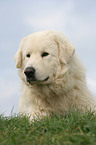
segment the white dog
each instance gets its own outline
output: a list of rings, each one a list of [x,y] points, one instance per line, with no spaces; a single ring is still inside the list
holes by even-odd
[[[33,116],[37,114],[45,116],[47,114],[51,115],[53,111],[57,114],[61,114],[64,115],[70,108],[70,107],[74,109],[80,109],[84,111],[87,107],[88,111],[91,107],[92,110],[95,109],[96,102],[95,99],[91,93],[88,89],[86,83],[85,73],[85,69],[77,55],[75,51],[75,49],[69,42],[64,35],[56,31],[42,31],[44,32],[40,32],[34,33],[24,38],[21,43],[20,48],[16,55],[15,60],[16,58],[16,67],[20,69],[19,74],[21,78],[23,87],[22,94],[20,101],[19,108],[19,112],[23,113],[30,114]]]

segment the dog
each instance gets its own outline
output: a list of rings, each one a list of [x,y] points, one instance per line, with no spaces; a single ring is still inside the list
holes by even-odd
[[[41,116],[51,115],[53,112],[58,115],[63,115],[68,112],[70,108],[73,109],[79,109],[83,111],[88,110],[94,110],[96,105],[96,101],[94,96],[92,95],[87,86],[86,82],[86,78],[85,69],[83,65],[76,52],[75,48],[64,35],[60,32],[52,30],[53,31],[48,31],[36,32],[25,37],[21,42],[20,47],[18,51],[15,56],[16,66],[19,70],[19,75],[22,81],[22,94],[20,98],[19,108],[18,109],[19,113],[34,115],[37,114]]]

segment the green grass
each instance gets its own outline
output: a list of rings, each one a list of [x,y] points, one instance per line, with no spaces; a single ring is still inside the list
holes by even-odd
[[[0,145],[96,145],[96,115],[90,112],[82,114],[78,111],[73,113],[71,112],[67,115],[63,116],[59,116],[53,115],[53,117],[48,117],[41,119],[38,118],[38,119],[33,122],[29,123],[29,118],[25,116],[23,117],[18,116],[4,117],[1,114],[0,119]]]

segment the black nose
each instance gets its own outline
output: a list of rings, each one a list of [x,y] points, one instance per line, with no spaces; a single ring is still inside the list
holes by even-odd
[[[30,78],[35,78],[35,69],[32,67],[27,67],[24,72],[27,77]]]

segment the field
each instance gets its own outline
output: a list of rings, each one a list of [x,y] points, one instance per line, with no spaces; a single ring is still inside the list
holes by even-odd
[[[35,122],[30,122],[28,117],[24,116],[13,115],[9,117],[5,117],[2,115],[0,115],[0,145],[96,145],[96,115],[94,115],[94,113],[90,111],[85,113],[81,113],[80,111],[75,111],[77,112],[68,112],[70,113],[64,116],[58,116],[54,115],[51,117],[47,117],[40,119],[39,118],[35,120],[33,121]]]

